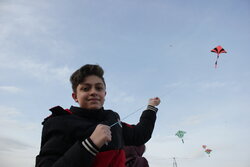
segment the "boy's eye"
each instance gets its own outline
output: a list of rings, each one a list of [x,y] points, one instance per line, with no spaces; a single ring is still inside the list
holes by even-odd
[[[85,92],[89,91],[91,89],[88,87],[84,87],[81,89]]]
[[[102,91],[104,88],[100,86],[98,87],[96,87],[97,92],[98,91]]]

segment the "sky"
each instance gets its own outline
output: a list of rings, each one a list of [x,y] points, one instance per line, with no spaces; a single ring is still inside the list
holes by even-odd
[[[201,167],[222,166],[233,167],[237,166],[244,167],[250,167],[250,145],[249,141],[250,115],[250,68],[249,64],[250,24],[250,0],[212,0],[208,1],[190,0],[40,0],[33,1],[22,0],[0,0],[0,167],[33,167],[35,163],[35,157],[39,153],[42,127],[41,122],[50,114],[49,108],[59,105],[66,109],[73,105],[78,106],[71,97],[71,86],[69,80],[70,75],[77,69],[85,64],[99,64],[104,68],[107,87],[107,94],[104,107],[119,112],[121,119],[134,112],[134,114],[122,121],[132,124],[136,124],[149,99],[157,96],[161,98],[161,103],[158,107],[157,120],[151,140],[146,145],[146,151],[144,155],[152,167],[172,167],[174,156],[179,167]],[[220,54],[217,68],[213,68],[217,55],[210,51],[220,44],[227,52]],[[179,130],[186,131],[183,142],[174,134]],[[206,144],[212,151],[209,157],[201,146]]]

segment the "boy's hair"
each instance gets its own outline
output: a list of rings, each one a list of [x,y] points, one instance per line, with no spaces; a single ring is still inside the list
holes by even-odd
[[[73,92],[77,92],[76,91],[77,86],[85,80],[85,78],[91,75],[94,75],[102,79],[103,82],[106,87],[105,81],[103,75],[104,75],[104,71],[101,66],[97,65],[89,64],[87,64],[83,66],[77,70],[71,75],[70,79],[71,85],[72,83],[72,88]]]

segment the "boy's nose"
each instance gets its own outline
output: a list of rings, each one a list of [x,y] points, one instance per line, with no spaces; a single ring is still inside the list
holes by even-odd
[[[90,92],[91,95],[97,95],[97,90],[94,88],[92,88]]]

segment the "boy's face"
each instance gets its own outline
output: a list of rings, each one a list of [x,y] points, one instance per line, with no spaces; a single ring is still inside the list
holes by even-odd
[[[72,96],[74,100],[78,103],[81,108],[90,109],[99,109],[102,107],[103,107],[104,102],[106,93],[106,89],[102,79],[97,76],[93,75],[86,77],[84,81],[80,84],[77,86],[76,93],[72,93]]]

